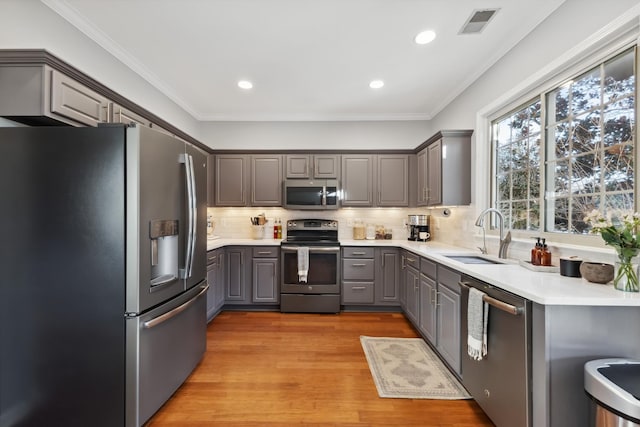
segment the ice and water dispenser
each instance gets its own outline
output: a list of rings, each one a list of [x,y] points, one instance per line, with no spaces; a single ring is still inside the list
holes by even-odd
[[[151,259],[151,288],[170,283],[178,279],[178,268],[179,264],[178,259],[179,239],[178,232],[178,220],[151,220],[150,225]]]

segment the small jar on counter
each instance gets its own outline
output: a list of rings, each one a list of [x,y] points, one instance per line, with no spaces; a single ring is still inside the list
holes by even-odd
[[[365,228],[364,224],[360,221],[356,221],[354,224],[353,229],[353,239],[356,240],[364,240],[365,238]]]
[[[372,224],[367,224],[366,229],[366,239],[369,240],[374,240],[376,237],[376,230],[374,225]]]

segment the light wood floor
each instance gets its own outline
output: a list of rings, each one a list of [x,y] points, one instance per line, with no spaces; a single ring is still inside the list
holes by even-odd
[[[463,427],[494,426],[473,400],[419,400],[378,398],[359,339],[360,335],[396,337],[414,337],[418,335],[403,315],[396,313],[286,314],[267,312],[223,312],[210,323],[207,334],[207,351],[203,360],[186,382],[147,424],[148,427],[233,426],[451,426]]]

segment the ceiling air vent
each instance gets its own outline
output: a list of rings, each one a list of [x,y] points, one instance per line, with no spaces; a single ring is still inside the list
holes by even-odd
[[[481,10],[475,10],[468,19],[460,30],[459,34],[478,34],[483,31],[486,26],[491,19],[495,16],[499,9],[483,9]]]

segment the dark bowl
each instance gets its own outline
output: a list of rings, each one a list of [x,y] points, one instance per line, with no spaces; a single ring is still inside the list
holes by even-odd
[[[614,276],[614,266],[611,264],[602,263],[598,262],[582,262],[580,268],[580,272],[583,278],[590,282],[602,284],[605,284],[613,280]]]

